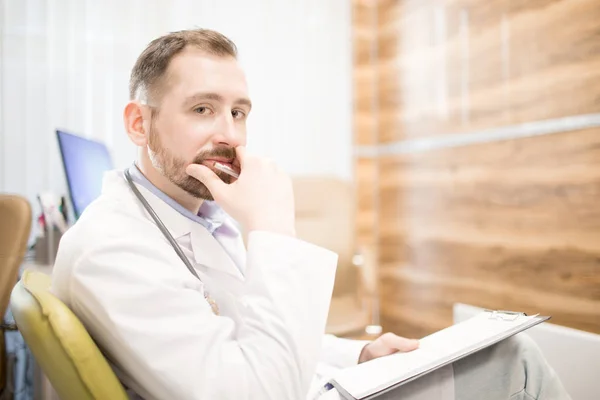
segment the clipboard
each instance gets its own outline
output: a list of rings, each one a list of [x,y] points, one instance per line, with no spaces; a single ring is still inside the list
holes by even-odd
[[[486,310],[478,315],[421,339],[419,349],[408,353],[398,353],[377,359],[342,370],[328,382],[329,388],[335,388],[343,399],[350,400],[370,400],[443,367],[484,349],[543,322],[552,317],[538,315],[528,316],[524,313],[504,310]]]

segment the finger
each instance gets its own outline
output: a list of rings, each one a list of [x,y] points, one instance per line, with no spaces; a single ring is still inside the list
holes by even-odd
[[[398,352],[398,350],[388,346],[381,342],[375,342],[373,347],[371,350],[373,358],[377,358],[389,355]]]
[[[415,350],[419,347],[419,341],[417,340],[404,338],[390,333],[382,336],[381,338],[385,345],[389,348],[397,350],[403,352],[407,352]]]
[[[244,164],[244,162],[246,155],[246,150],[244,146],[239,146],[235,148],[236,153],[236,157],[239,163],[240,168],[242,168]]]
[[[186,173],[191,176],[203,183],[208,189],[215,198],[218,193],[225,189],[228,185],[223,182],[211,169],[203,165],[197,164],[190,164],[186,169]]]

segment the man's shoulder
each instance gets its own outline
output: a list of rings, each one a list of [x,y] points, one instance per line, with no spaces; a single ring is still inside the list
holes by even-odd
[[[130,204],[117,198],[101,196],[88,206],[76,223],[65,233],[61,239],[52,275],[53,289],[65,301],[68,295],[71,280],[78,272],[94,270],[100,272],[97,268],[102,268],[102,262],[98,263],[99,257],[104,260],[112,260],[116,263],[125,251],[147,257],[151,256],[152,250],[159,251],[164,241],[152,221],[147,218],[142,211],[136,208],[135,204]],[[142,252],[136,247],[136,243],[144,247]],[[107,269],[112,266],[106,265]]]
[[[107,239],[115,237],[128,235],[133,231],[144,231],[150,222],[134,205],[127,201],[122,199],[103,195],[89,205],[75,224],[66,232],[65,237],[66,242],[74,241],[79,246],[92,245]]]
[[[148,243],[155,241],[161,241],[160,233],[153,224],[135,204],[122,199],[106,196],[101,196],[89,205],[75,224],[61,238],[54,270],[70,270],[84,258],[88,255],[100,252],[110,252],[111,247],[121,247],[134,239]]]

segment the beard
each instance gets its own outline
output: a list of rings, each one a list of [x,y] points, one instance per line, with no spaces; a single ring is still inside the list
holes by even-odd
[[[186,166],[191,163],[182,158],[178,157],[161,143],[158,133],[151,125],[148,145],[150,158],[152,164],[159,172],[173,183],[188,193],[197,198],[212,201],[214,198],[206,186],[198,180],[190,176],[186,172]],[[191,162],[195,164],[203,164],[207,159],[218,158],[236,159],[235,149],[231,147],[221,146],[208,151],[204,151],[197,154]],[[228,184],[231,183],[233,178],[229,175],[221,171],[212,169],[213,172],[223,181]]]

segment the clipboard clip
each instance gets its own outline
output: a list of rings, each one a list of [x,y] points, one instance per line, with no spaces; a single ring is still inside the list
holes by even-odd
[[[486,309],[485,311],[490,313],[489,319],[501,320],[506,321],[514,321],[520,317],[521,316],[526,316],[527,314],[522,312],[518,312],[502,310],[490,310]]]

